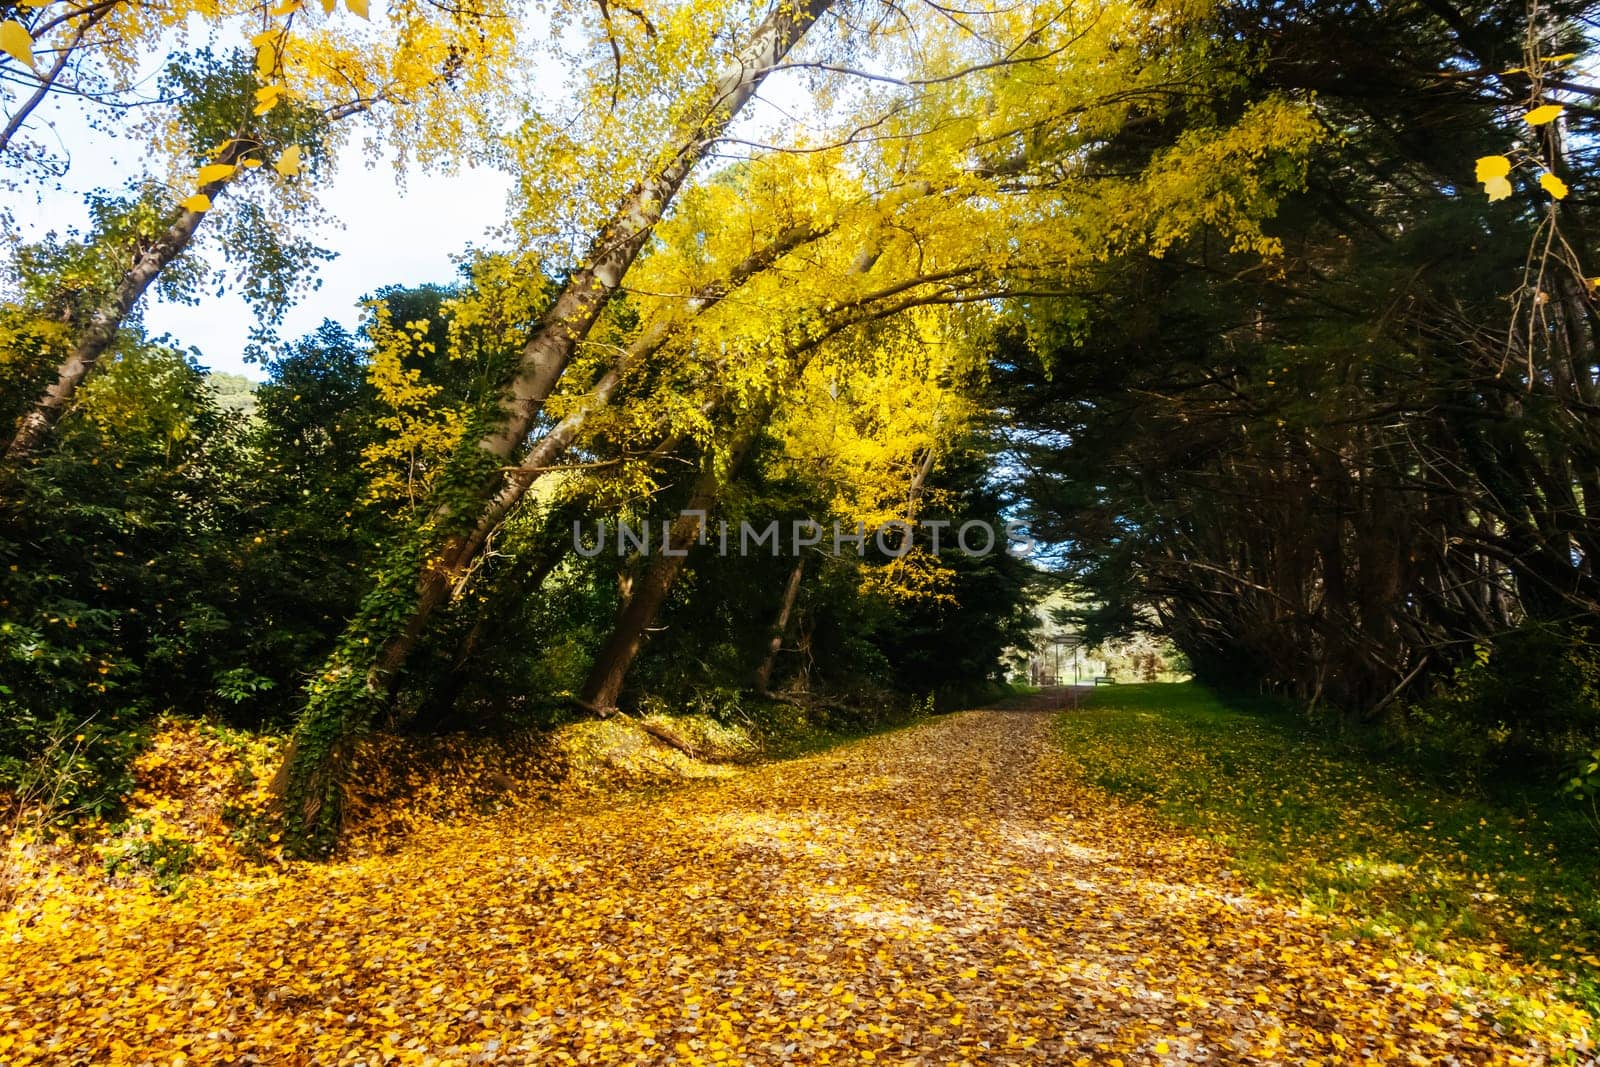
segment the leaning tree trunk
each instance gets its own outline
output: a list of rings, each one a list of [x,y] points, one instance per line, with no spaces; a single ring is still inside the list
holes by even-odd
[[[58,369],[57,378],[20,420],[4,455],[8,465],[24,461],[40,449],[74,399],[78,390],[111,346],[131,310],[162,271],[188,248],[207,213],[180,208],[161,237],[140,253],[104,301],[92,312],[85,327],[76,337]],[[233,164],[243,152],[241,140],[231,142],[216,162]],[[230,179],[222,178],[205,186],[199,192],[214,198]]]
[[[723,485],[710,455],[685,508],[666,533],[665,542],[642,577],[634,581],[633,586],[580,691],[577,704],[602,716],[614,711],[628,671],[667,596],[685,566],[688,553],[700,535],[703,519],[719,498]],[[727,477],[734,477],[755,440],[771,409],[765,404],[758,417],[751,415],[744,418],[728,456]]]
[[[698,538],[702,519],[719,497],[722,485],[709,463],[694,487],[688,505],[666,535],[672,552],[662,551],[641,580],[636,581],[575,702],[593,713],[604,715],[614,710],[628,671],[671,588],[684,568],[689,547]],[[733,477],[775,409],[780,395],[775,390],[761,406],[741,417],[728,452],[728,478]],[[787,377],[797,381],[823,342],[852,325],[854,320],[847,314],[792,345],[785,354],[794,361],[787,371]],[[851,274],[864,274],[876,264],[881,250],[876,244],[861,251],[850,267]],[[859,302],[845,307],[855,309]],[[888,292],[900,291],[897,285]]]
[[[342,781],[356,742],[384,704],[390,680],[420,640],[429,613],[415,610],[420,598],[441,602],[451,583],[427,577],[453,539],[470,535],[502,486],[501,478],[471,479],[435,510],[412,544],[400,546],[319,678],[315,679],[274,787],[280,801],[291,846],[302,853],[327,853],[338,834]],[[524,349],[495,426],[477,442],[483,459],[500,466],[519,449],[581,342],[586,338],[686,178],[778,64],[833,0],[805,0],[777,5],[710,87],[709,99],[685,123],[660,168],[634,188],[594,240],[585,259],[566,281]]]
[[[756,693],[764,697],[769,695],[772,674],[797,601],[803,577],[805,561],[804,556],[797,558],[788,578],[779,610],[772,625],[766,649],[753,677],[753,686]]]
[[[459,592],[483,545],[532,487],[571,447],[590,418],[607,407],[630,371],[646,362],[672,338],[672,325],[660,320],[642,331],[595,382],[574,408],[536,442],[516,467],[505,472],[503,482],[483,508],[470,532],[450,535],[417,581],[414,602],[401,624],[381,643],[378,659],[380,680],[391,692],[402,668],[420,643],[433,613],[451,601]],[[737,265],[726,280],[701,289],[689,302],[689,311],[697,315],[710,309],[738,287],[785,255],[821,236],[824,231],[807,226],[790,229]]]

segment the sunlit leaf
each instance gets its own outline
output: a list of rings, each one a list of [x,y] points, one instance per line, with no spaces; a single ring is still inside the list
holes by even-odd
[[[1504,177],[1497,177],[1489,180],[1484,183],[1485,190],[1491,202],[1507,199],[1512,193],[1512,187],[1508,179]]]
[[[255,95],[257,103],[253,113],[258,116],[266,113],[278,104],[283,97],[285,92],[283,86],[274,84],[266,86],[256,90]]]
[[[34,41],[28,31],[16,20],[7,20],[0,23],[0,49],[13,58],[31,68],[34,64],[33,47]]]
[[[1548,124],[1561,115],[1565,106],[1557,104],[1548,104],[1536,108],[1524,114],[1524,121],[1531,126],[1538,126]]]
[[[1502,178],[1508,175],[1511,169],[1511,162],[1508,157],[1501,155],[1492,155],[1478,158],[1476,162],[1476,180],[1480,182],[1486,182],[1494,178]]]
[[[211,164],[199,169],[197,183],[201,186],[206,186],[216,182],[224,180],[232,176],[238,168],[234,165],[226,164]]]
[[[285,177],[293,176],[300,173],[301,165],[301,150],[299,145],[292,145],[285,150],[273,165],[278,174]]]
[[[1541,187],[1555,199],[1559,200],[1566,197],[1569,190],[1567,184],[1554,174],[1547,172],[1541,175],[1539,180]]]
[[[209,196],[197,192],[179,202],[178,206],[187,211],[203,213],[212,209],[212,202]]]

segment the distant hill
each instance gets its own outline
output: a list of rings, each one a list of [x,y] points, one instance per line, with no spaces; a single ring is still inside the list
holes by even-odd
[[[240,412],[248,416],[253,414],[256,408],[256,400],[255,391],[257,383],[242,375],[226,372],[213,372],[207,375],[207,382],[216,394],[219,405],[226,410]]]

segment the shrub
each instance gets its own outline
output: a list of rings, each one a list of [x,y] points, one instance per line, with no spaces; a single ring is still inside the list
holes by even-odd
[[[1534,623],[1500,634],[1489,645],[1477,647],[1473,659],[1458,669],[1433,697],[1407,708],[1389,724],[1392,734],[1413,751],[1444,757],[1469,777],[1492,776],[1519,780],[1552,779],[1600,742],[1600,651],[1587,627]]]

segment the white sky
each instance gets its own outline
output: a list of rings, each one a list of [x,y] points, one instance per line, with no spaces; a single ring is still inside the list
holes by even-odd
[[[385,161],[369,167],[357,139],[343,151],[335,177],[319,199],[344,228],[321,231],[316,241],[338,252],[337,258],[319,266],[320,289],[307,294],[288,314],[278,334],[287,341],[313,330],[327,317],[352,328],[358,323],[360,297],[386,285],[453,281],[457,274],[450,257],[470,244],[484,244],[487,229],[503,220],[510,177],[495,171],[469,170],[452,177],[411,170],[403,192],[396,187],[393,168]],[[152,291],[143,302],[143,318],[151,335],[168,334],[179,346],[197,348],[208,368],[261,378],[261,369],[242,360],[253,316],[243,299],[231,292],[219,298],[214,290],[194,306],[163,302]],[[61,137],[72,153],[73,165],[61,188],[10,206],[26,241],[52,230],[63,233],[88,221],[81,194],[122,170],[118,158],[131,150],[100,135],[85,131]]]
[[[346,148],[336,176],[320,201],[345,228],[325,233],[319,243],[338,252],[337,258],[319,266],[320,289],[305,295],[287,314],[278,332],[283,339],[293,339],[316,328],[327,317],[352,328],[359,322],[359,299],[382,286],[453,282],[457,274],[451,257],[472,243],[483,244],[487,229],[503,220],[510,177],[495,171],[469,170],[455,176],[408,173],[404,192],[396,187],[393,169],[386,163],[369,169],[357,144]],[[260,368],[243,364],[241,359],[253,314],[241,298],[232,293],[222,298],[210,294],[196,307],[155,301],[144,310],[147,327],[153,334],[168,332],[182,345],[200,348],[203,362],[215,370],[228,370],[260,378]]]

